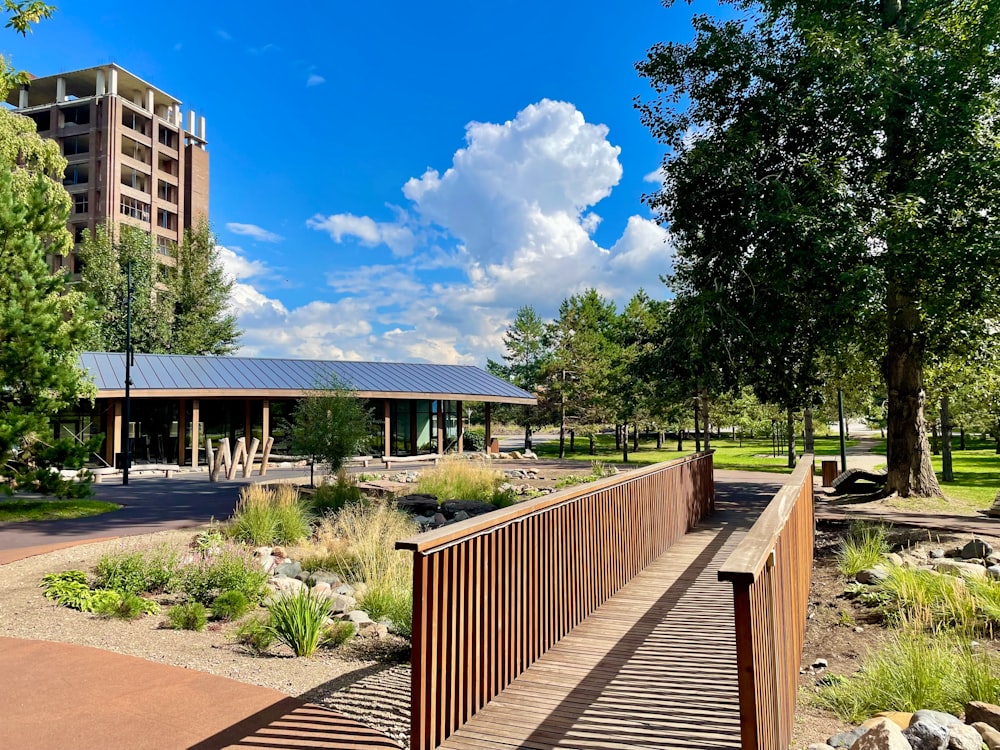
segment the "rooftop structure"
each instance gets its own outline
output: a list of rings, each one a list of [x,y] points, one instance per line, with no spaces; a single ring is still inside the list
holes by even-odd
[[[62,182],[73,199],[69,224],[76,246],[100,224],[127,224],[138,227],[153,237],[161,263],[174,265],[175,250],[185,230],[208,216],[209,168],[204,118],[188,110],[185,128],[180,101],[119,66],[112,64],[37,78],[9,93],[7,100],[16,112],[32,119],[40,135],[57,141],[69,163]],[[78,275],[80,268],[74,252],[70,257],[50,257],[53,270],[67,269]]]

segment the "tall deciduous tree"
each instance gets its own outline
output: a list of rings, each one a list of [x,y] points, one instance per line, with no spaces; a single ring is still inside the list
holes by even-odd
[[[295,409],[290,427],[290,435],[293,449],[312,456],[311,483],[315,486],[314,467],[317,460],[327,463],[332,473],[338,472],[347,458],[358,454],[372,430],[371,418],[360,399],[334,376],[327,381],[320,383],[317,394],[300,400]]]
[[[489,359],[486,369],[493,374],[506,379],[518,387],[530,392],[535,392],[541,380],[546,358],[550,355],[546,339],[546,327],[544,322],[531,305],[526,305],[518,309],[514,319],[504,333],[505,352],[503,356],[504,364]],[[537,407],[525,406],[518,415],[523,421],[525,430],[524,437],[524,449],[530,448],[532,427],[538,425],[544,412]]]
[[[88,312],[83,296],[67,286],[66,276],[52,273],[46,259],[46,253],[64,253],[72,242],[66,227],[70,199],[60,183],[65,164],[56,144],[39,139],[31,120],[0,109],[0,269],[0,384],[0,461],[5,465],[12,455],[31,435],[45,431],[53,414],[84,395],[85,381],[77,363],[88,324]]]
[[[786,254],[788,265],[767,264],[764,279],[782,273],[784,288],[801,300],[809,290],[794,269],[812,269],[833,288],[845,290],[840,300],[816,299],[814,318],[831,321],[830,338],[851,337],[871,345],[872,356],[881,361],[888,397],[888,490],[905,496],[940,493],[930,462],[924,414],[923,362],[928,353],[943,357],[959,339],[981,335],[1000,298],[1000,214],[1000,165],[996,113],[1000,81],[1000,2],[942,3],[935,0],[884,0],[880,2],[777,0],[729,3],[748,18],[720,23],[700,16],[695,40],[689,45],[658,45],[640,67],[660,96],[644,108],[644,119],[681,159],[707,141],[729,145],[734,164],[747,165],[738,146],[749,143],[753,154],[789,155],[778,182],[763,180],[764,187],[790,187],[787,212],[766,196],[759,203],[781,221],[745,221],[744,188],[728,213],[722,191],[715,193],[713,230],[736,259],[794,246],[786,233],[805,231],[802,255]],[[705,176],[712,181],[729,161],[704,161]],[[853,302],[858,315],[837,319],[845,299]],[[852,292],[867,285],[873,304]],[[789,313],[797,318],[811,313],[799,306]],[[734,125],[740,138],[726,141]],[[683,219],[666,209],[665,220]]]
[[[237,327],[235,316],[230,312],[229,303],[234,281],[225,275],[219,257],[215,239],[207,223],[202,222],[194,229],[185,233],[184,240],[178,249],[176,274],[172,280],[174,306],[170,344],[171,352],[176,354],[217,355],[228,354],[235,350],[240,333]]]

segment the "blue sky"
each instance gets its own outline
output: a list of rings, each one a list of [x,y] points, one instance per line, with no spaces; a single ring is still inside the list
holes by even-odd
[[[640,124],[632,100],[650,91],[632,67],[655,42],[690,38],[690,16],[715,5],[679,3],[668,9],[655,0],[606,1],[306,3],[215,2],[183,7],[131,2],[67,0],[24,41],[5,31],[0,49],[16,67],[41,75],[116,62],[206,117],[211,166],[210,217],[228,269],[237,279],[233,306],[245,331],[242,353],[252,355],[479,364],[502,354],[502,333],[519,305],[532,304],[543,317],[552,317],[563,298],[592,285],[621,304],[640,286],[657,297],[666,292],[658,277],[672,266],[669,242],[640,199],[654,184],[663,149]]]

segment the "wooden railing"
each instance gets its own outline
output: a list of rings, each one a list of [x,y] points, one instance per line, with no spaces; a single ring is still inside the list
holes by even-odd
[[[742,746],[743,750],[773,750],[789,747],[806,622],[813,553],[814,527],[813,494],[814,457],[805,455],[788,482],[775,496],[741,543],[718,572],[719,579],[732,582],[734,593]]]
[[[396,548],[414,551],[414,600],[412,646],[411,749],[434,749],[510,683],[562,637],[714,509],[714,490],[711,453],[702,453],[554,493],[399,542]]]

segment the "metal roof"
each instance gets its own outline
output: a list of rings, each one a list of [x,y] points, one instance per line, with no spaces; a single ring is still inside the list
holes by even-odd
[[[331,361],[211,356],[135,354],[131,373],[132,381],[131,394],[137,397],[280,397],[299,396],[324,387],[333,378],[363,397],[438,398],[533,404],[537,401],[533,395],[474,366],[373,362]],[[96,384],[99,397],[120,397],[124,392],[125,354],[88,352],[81,355],[80,363]]]

